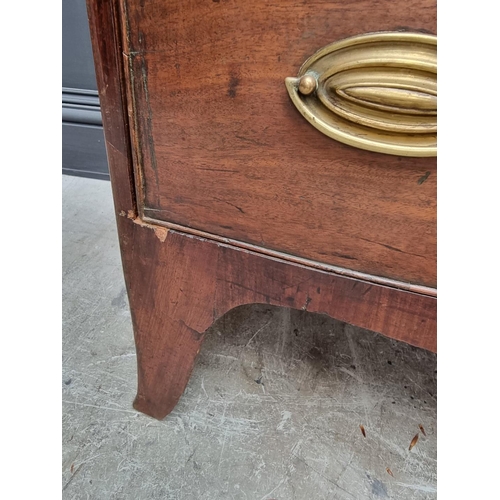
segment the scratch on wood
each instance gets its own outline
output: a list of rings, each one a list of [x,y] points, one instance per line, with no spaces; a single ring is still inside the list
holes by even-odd
[[[306,301],[304,305],[302,306],[302,310],[305,311],[307,310],[307,308],[312,300],[312,298],[307,293]]]
[[[222,202],[227,204],[235,208],[240,212],[244,214],[245,214],[245,211],[240,207],[236,205],[225,200],[223,200],[216,198],[212,198],[216,201]]]
[[[235,137],[243,141],[249,142],[258,146],[268,146],[268,144],[253,139],[238,135],[235,135]]]
[[[394,247],[393,246],[377,242],[367,239],[360,237],[359,239],[367,242],[381,246],[386,248],[390,250],[396,251],[402,253],[404,253],[418,257],[423,257],[422,255],[413,253]]]

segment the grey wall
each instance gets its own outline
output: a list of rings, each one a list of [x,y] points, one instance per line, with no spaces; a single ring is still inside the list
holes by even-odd
[[[62,161],[63,173],[73,175],[109,179],[101,117],[90,37],[85,0],[63,0],[62,7],[62,112]]]
[[[62,78],[62,83],[63,87],[76,88],[82,88],[92,90],[97,90],[92,52],[85,0],[63,0],[62,7],[62,61],[63,65]]]

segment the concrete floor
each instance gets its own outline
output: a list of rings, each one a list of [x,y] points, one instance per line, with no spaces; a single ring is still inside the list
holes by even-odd
[[[175,410],[161,423],[133,410],[131,405],[136,391],[136,361],[131,323],[123,279],[109,182],[63,176],[63,450],[62,473],[64,499],[240,499],[244,500],[311,499],[436,499],[436,355],[320,315],[259,305],[240,307],[228,313],[209,329],[188,387]],[[409,451],[410,441],[419,432],[418,443]],[[418,429],[422,424],[427,436]]]

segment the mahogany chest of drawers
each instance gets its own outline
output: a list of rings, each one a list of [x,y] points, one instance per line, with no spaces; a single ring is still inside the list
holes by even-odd
[[[265,303],[319,312],[427,349],[436,350],[436,36],[436,6],[434,0],[420,0],[411,4],[389,1],[197,0],[87,0],[123,263],[137,346],[139,385],[135,408],[160,419],[172,410],[185,388],[207,327],[231,308],[246,303]]]

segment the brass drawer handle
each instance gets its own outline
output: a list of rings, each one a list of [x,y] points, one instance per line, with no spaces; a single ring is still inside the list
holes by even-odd
[[[335,42],[322,48],[307,60],[300,69],[297,77],[287,77],[285,83],[291,100],[304,117],[316,128],[329,137],[358,148],[387,154],[420,157],[437,155],[437,37],[433,35],[405,32],[381,32],[361,35]]]

